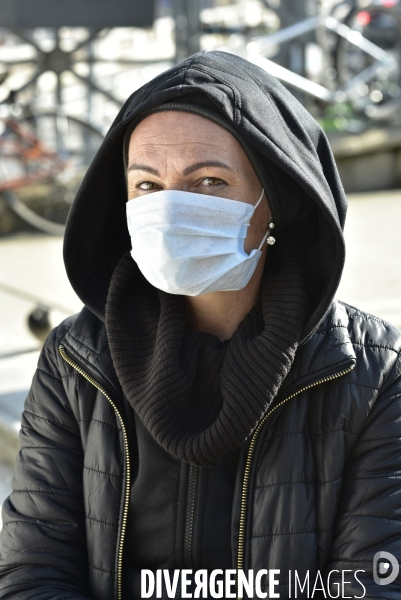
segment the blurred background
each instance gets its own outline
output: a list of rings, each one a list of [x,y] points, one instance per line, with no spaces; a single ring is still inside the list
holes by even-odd
[[[349,209],[345,235],[349,254],[338,298],[401,326],[401,0],[223,0],[75,0],[60,4],[47,0],[0,0],[0,503],[9,492],[14,460],[17,452],[20,417],[43,341],[51,328],[82,307],[70,286],[64,271],[61,252],[65,220],[82,177],[123,101],[137,88],[182,59],[198,51],[219,49],[245,57],[280,79],[316,118],[328,135],[349,200]]]

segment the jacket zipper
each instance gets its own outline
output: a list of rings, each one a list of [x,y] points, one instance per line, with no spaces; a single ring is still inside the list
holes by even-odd
[[[252,436],[247,455],[243,479],[241,501],[238,544],[237,565],[237,572],[243,569],[244,563],[245,527],[247,511],[247,500],[250,477],[251,467],[257,440],[260,432],[268,417],[278,408],[291,399],[309,389],[316,386],[343,376],[352,371],[356,364],[352,364],[348,369],[318,380],[306,386],[295,392],[281,401],[267,412],[257,426]],[[238,577],[237,580],[237,600],[242,600],[238,594]]]
[[[189,472],[188,497],[187,513],[185,537],[185,561],[186,567],[192,569],[193,567],[193,540],[194,526],[196,502],[196,497],[198,478],[198,467],[191,464]]]
[[[124,455],[126,479],[125,492],[121,527],[117,558],[117,600],[122,600],[122,569],[123,549],[126,530],[128,517],[130,489],[131,470],[129,453],[128,438],[126,427],[120,412],[114,402],[109,396],[104,388],[98,382],[67,355],[63,347],[59,346],[59,352],[63,359],[75,370],[104,395],[112,407],[117,417],[120,422],[123,434],[124,444]]]

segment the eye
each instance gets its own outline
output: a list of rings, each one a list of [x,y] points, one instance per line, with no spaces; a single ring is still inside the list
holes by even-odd
[[[152,191],[158,189],[159,187],[156,183],[147,181],[138,183],[136,187],[141,190],[148,191]]]
[[[214,186],[223,184],[227,183],[225,181],[219,178],[215,177],[206,177],[201,180],[201,185],[212,186]]]

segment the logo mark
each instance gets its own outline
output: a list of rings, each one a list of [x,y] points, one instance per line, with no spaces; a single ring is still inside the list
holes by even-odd
[[[375,554],[373,560],[373,577],[376,584],[381,585],[387,585],[393,582],[397,578],[400,569],[398,561],[394,555],[385,551],[380,551]]]

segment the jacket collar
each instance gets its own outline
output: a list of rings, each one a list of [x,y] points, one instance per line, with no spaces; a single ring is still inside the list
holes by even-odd
[[[290,372],[284,382],[280,393],[290,393],[294,390],[308,385],[315,380],[329,377],[350,367],[356,362],[356,357],[350,337],[349,330],[349,317],[344,304],[336,300],[331,305],[324,319],[316,331],[305,343],[300,345]],[[105,324],[88,309],[84,307],[62,340],[61,344],[69,356],[76,362],[109,392],[114,401],[118,402],[124,396],[113,366],[107,339]]]
[[[292,393],[295,389],[299,389],[309,385],[313,382],[333,376],[353,366],[356,361],[356,356],[350,336],[349,323],[349,316],[344,304],[340,301],[334,300],[317,330],[307,341],[299,346],[292,368],[282,387],[281,392]]]
[[[85,306],[81,312],[77,315],[72,325],[60,343],[70,358],[74,360],[80,367],[88,373],[103,387],[107,390],[111,398],[116,402],[122,397],[122,391],[112,361],[108,343],[105,324],[93,313]]]

